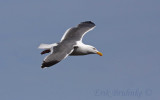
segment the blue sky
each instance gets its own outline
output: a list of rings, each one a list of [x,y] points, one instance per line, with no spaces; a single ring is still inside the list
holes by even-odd
[[[159,63],[160,56],[160,48],[159,44],[160,42],[160,9],[160,0],[91,0],[70,0],[66,1],[58,0],[0,0],[0,43],[1,47],[0,54],[1,63],[0,72],[0,99],[3,100],[61,100],[134,100],[159,100],[160,86],[159,88],[160,80],[160,61]],[[66,29],[75,26],[81,22],[91,20],[96,24],[96,28],[84,36],[83,42],[94,46],[105,55],[103,56],[93,55],[74,57],[69,57],[58,64],[49,68],[45,69],[40,68],[42,61],[45,56],[40,55],[41,50],[36,49],[40,43],[52,43],[60,41],[61,38]]]

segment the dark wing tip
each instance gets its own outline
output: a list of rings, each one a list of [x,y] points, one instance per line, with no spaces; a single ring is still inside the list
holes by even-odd
[[[78,25],[86,25],[93,26],[94,28],[95,24],[91,21],[86,21],[82,22]]]
[[[41,68],[49,67],[58,63],[59,62],[61,61],[54,60],[56,61],[46,62],[44,60],[41,66]]]
[[[92,24],[96,25],[91,21],[84,21],[86,22],[81,22],[84,23]]]
[[[81,23],[91,24],[96,25],[91,21],[86,21],[84,22]]]

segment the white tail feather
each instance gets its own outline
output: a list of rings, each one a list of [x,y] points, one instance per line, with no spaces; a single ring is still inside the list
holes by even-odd
[[[37,48],[42,49],[49,49],[53,47],[59,45],[57,43],[49,44],[42,44],[44,43],[40,44],[41,45]]]

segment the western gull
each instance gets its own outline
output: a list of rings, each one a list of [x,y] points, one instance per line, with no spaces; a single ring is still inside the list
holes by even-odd
[[[42,63],[41,68],[49,67],[56,64],[67,57],[68,56],[73,56],[84,55],[93,54],[97,54],[101,56],[104,55],[100,52],[94,47],[90,45],[87,45],[82,42],[82,39],[85,34],[91,30],[95,28],[95,24],[93,22],[89,21],[84,21],[86,22],[82,22],[75,27],[70,28],[67,30],[66,31],[61,39],[61,41],[57,43],[49,44],[40,44],[39,49],[46,49],[40,53],[43,54],[51,52],[48,56],[46,56]]]

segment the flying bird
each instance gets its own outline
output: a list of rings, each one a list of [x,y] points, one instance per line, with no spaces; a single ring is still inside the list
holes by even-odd
[[[91,30],[95,28],[95,24],[93,22],[89,21],[84,21],[86,22],[82,22],[75,27],[70,28],[67,30],[66,31],[60,41],[61,42],[50,44],[40,44],[39,49],[43,49],[45,50],[40,53],[43,54],[51,52],[50,53],[50,54],[44,58],[43,62],[41,66],[41,68],[49,67],[58,63],[62,60],[66,58],[68,56],[75,56],[84,55],[93,54],[97,54],[101,56],[104,55],[100,52],[94,47],[90,45],[87,45],[82,42],[82,39],[85,34]]]

